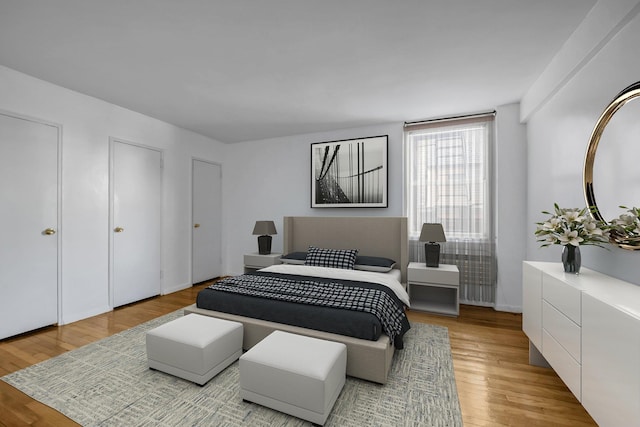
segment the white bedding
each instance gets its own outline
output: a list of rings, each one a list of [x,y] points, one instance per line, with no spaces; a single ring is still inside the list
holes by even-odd
[[[284,274],[291,274],[307,276],[351,280],[375,283],[386,286],[391,289],[402,302],[408,307],[410,306],[408,294],[398,279],[399,277],[399,270],[393,270],[387,273],[343,269],[302,265],[284,264],[280,264],[267,267],[260,270],[260,271]]]

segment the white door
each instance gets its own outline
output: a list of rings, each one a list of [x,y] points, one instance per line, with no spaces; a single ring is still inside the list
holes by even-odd
[[[160,275],[161,267],[161,169],[162,155],[160,151],[123,142],[112,140],[112,163],[111,167],[112,191],[112,205],[113,210],[111,227],[112,245],[111,264],[112,278],[111,282],[113,307],[115,307],[160,294],[161,287]]]
[[[192,189],[193,193],[192,252],[192,283],[198,283],[221,275],[221,165],[193,159],[193,178]]]
[[[2,230],[0,241],[0,339],[41,327],[53,324],[58,321],[58,142],[58,127],[0,114],[0,223]]]

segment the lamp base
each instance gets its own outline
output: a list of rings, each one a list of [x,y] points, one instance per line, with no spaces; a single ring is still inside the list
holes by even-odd
[[[269,235],[262,235],[258,237],[259,254],[262,255],[267,255],[271,253],[272,237]]]
[[[425,243],[425,249],[426,267],[439,267],[440,249],[440,244],[433,242]]]

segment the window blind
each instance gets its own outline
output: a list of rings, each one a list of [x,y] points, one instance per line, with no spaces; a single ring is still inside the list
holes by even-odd
[[[409,227],[410,257],[412,261],[424,262],[424,246],[418,239],[423,223],[442,223],[448,241],[442,244],[441,263],[457,264],[460,271],[460,298],[462,302],[484,305],[494,305],[495,301],[496,276],[495,241],[493,234],[492,159],[495,112],[405,124],[405,201]]]

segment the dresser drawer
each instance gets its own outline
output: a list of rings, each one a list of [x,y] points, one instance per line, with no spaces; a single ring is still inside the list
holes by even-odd
[[[543,273],[543,281],[542,298],[578,325],[581,325],[581,292],[576,288],[553,277]]]
[[[581,363],[581,328],[575,323],[544,300],[542,310],[542,328],[548,333],[579,363]]]
[[[582,401],[581,390],[581,365],[552,337],[547,331],[543,330],[543,355],[559,376],[579,401]]]

